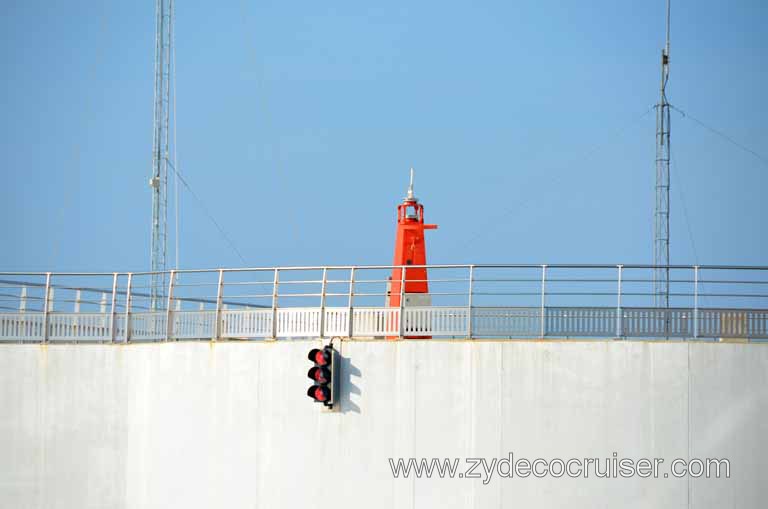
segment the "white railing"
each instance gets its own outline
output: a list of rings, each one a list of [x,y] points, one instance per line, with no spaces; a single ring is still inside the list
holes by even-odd
[[[44,313],[4,313],[0,315],[0,338],[7,339],[11,339],[41,341],[45,340],[44,327]]]
[[[172,312],[173,324],[173,328],[170,335],[172,339],[186,339],[211,338],[215,337],[215,327],[216,315],[215,311],[176,311]]]
[[[390,275],[394,272],[407,278],[407,270],[416,266],[298,267],[172,271],[166,274],[167,288],[151,293],[152,273],[112,273],[84,274],[62,273],[0,273],[0,341],[59,342],[122,342],[209,339],[279,339],[329,337],[352,338],[597,338],[700,339],[739,338],[758,341],[768,339],[768,267],[692,266],[670,266],[670,308],[653,308],[653,266],[635,265],[428,265],[429,299],[403,294],[393,301],[405,304],[390,306]]]
[[[469,309],[465,307],[413,307],[404,309],[405,323],[403,324],[405,336],[445,336],[466,337],[470,334],[468,321]]]
[[[473,308],[472,312],[473,322],[472,332],[477,335],[484,336],[537,337],[541,331],[542,310],[538,308],[510,307],[487,307],[483,308]]]
[[[575,335],[593,337],[611,337],[615,335],[616,329],[616,309],[595,307],[591,308],[577,308],[559,307],[557,308],[545,308],[545,333],[551,336],[560,336],[567,337]]]
[[[72,314],[52,314],[49,316],[48,323],[49,328],[48,337],[50,341],[73,341],[77,340],[88,341],[104,341],[110,339],[110,316],[100,313],[74,313]]]
[[[365,308],[353,308],[353,321],[351,337],[381,337],[392,336],[396,337],[400,335],[400,308],[376,308],[369,307]]]
[[[218,337],[243,338],[264,338],[271,337],[273,332],[273,312],[270,310],[228,310],[222,312],[221,318],[222,322],[221,333]],[[216,337],[215,333],[210,337]]]

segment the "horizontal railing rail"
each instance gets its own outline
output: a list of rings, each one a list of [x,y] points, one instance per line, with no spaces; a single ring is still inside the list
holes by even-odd
[[[768,341],[768,266],[670,265],[669,308],[653,308],[653,265],[549,264],[481,264],[470,265],[385,266],[329,266],[169,270],[159,279],[149,272],[77,273],[0,273],[0,341],[37,342],[128,342],[181,340],[332,338],[586,338]],[[416,299],[404,293],[390,305],[390,287],[405,289],[400,280],[391,285],[391,274],[408,279],[409,269],[427,268],[429,293]],[[164,287],[152,291],[152,281],[164,281]]]

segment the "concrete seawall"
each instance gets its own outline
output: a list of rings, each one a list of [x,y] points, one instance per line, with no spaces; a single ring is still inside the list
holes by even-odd
[[[677,342],[570,341],[352,341],[342,343],[342,412],[325,413],[306,396],[307,351],[318,341],[192,342],[117,345],[0,345],[0,507],[261,508],[337,506],[383,508],[515,507],[762,508],[768,494],[768,345]],[[447,479],[393,479],[388,458],[461,458],[460,471],[469,470],[464,458],[508,458],[510,452],[517,458],[593,458],[664,458],[663,473],[675,458],[725,458],[730,461],[731,479],[659,478],[535,478]]]

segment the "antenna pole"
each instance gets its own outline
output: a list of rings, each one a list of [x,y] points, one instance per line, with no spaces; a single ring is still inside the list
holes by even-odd
[[[156,310],[164,302],[166,278],[167,224],[167,195],[169,152],[169,128],[171,104],[170,99],[171,63],[172,58],[173,0],[156,0],[155,80],[154,95],[152,174],[149,183],[152,190],[151,264],[151,309]]]
[[[670,0],[667,0],[666,23],[666,42],[662,52],[661,71],[660,101],[656,106],[656,193],[654,231],[654,263],[657,267],[654,271],[654,305],[659,308],[669,308],[669,231],[670,159],[670,110],[666,94],[666,87],[669,77],[670,35]]]

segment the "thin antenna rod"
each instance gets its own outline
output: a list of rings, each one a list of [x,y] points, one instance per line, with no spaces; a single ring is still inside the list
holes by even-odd
[[[670,44],[670,0],[667,0],[666,19],[666,36],[665,45],[662,50],[661,69],[660,101],[656,106],[657,114],[656,137],[656,196],[654,226],[654,263],[657,267],[654,271],[654,306],[661,308],[669,308],[669,286],[670,276],[669,272],[670,212],[670,109],[666,94],[666,88],[669,78]]]
[[[180,262],[180,206],[179,179],[180,169],[178,164],[177,149],[177,132],[176,77],[175,34],[173,24],[171,24],[171,37],[170,37],[172,52],[172,97],[173,101],[172,118],[173,143],[172,147],[173,159],[174,187],[175,228],[174,233],[175,248],[174,246],[175,261],[174,268],[178,270]],[[171,19],[175,18],[175,6],[171,3]]]
[[[665,47],[667,56],[669,56],[670,50],[670,17],[671,11],[670,0],[667,0],[666,23],[666,45]]]
[[[414,197],[413,187],[414,181],[414,170],[411,166],[410,171],[410,179],[409,186],[407,194],[408,199],[413,199]]]

